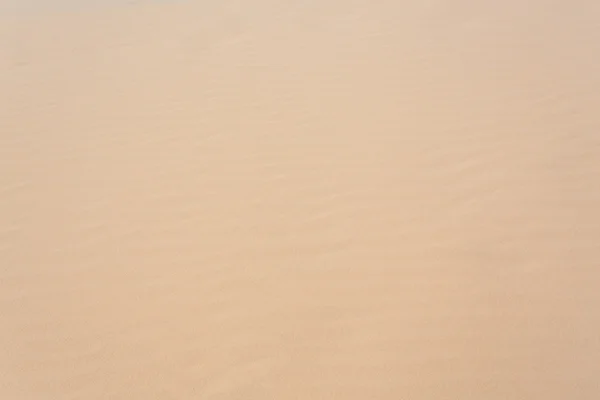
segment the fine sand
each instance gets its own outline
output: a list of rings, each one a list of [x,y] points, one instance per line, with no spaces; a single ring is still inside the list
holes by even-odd
[[[8,400],[292,399],[479,400],[596,400],[600,398],[600,9],[599,1],[391,0],[120,1],[5,0],[0,8],[0,398]]]

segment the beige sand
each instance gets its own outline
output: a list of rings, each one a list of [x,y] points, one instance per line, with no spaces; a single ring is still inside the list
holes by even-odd
[[[0,20],[0,391],[1,399],[103,399],[120,400],[181,399],[597,400],[600,396],[600,9],[597,1],[409,0],[212,1],[53,8],[5,9]]]

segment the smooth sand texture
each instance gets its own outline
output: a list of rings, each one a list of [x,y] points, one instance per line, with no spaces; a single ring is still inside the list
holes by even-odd
[[[116,400],[183,399],[596,400],[600,398],[600,9],[598,1],[420,1],[258,0],[155,4],[113,4],[102,7],[2,13],[0,20],[0,393],[1,399],[107,399]]]

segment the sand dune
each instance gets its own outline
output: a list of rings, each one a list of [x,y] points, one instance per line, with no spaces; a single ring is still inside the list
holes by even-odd
[[[89,4],[70,2],[6,2],[0,15],[0,390],[5,399],[407,399],[416,400],[599,399],[600,360],[600,7],[594,1],[410,1],[258,0]]]

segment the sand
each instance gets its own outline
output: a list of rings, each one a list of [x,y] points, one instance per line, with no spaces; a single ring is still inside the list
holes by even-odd
[[[600,7],[596,1],[340,0],[77,3],[8,0],[0,11],[0,395],[3,399],[86,400],[215,399],[598,400],[600,392]]]

